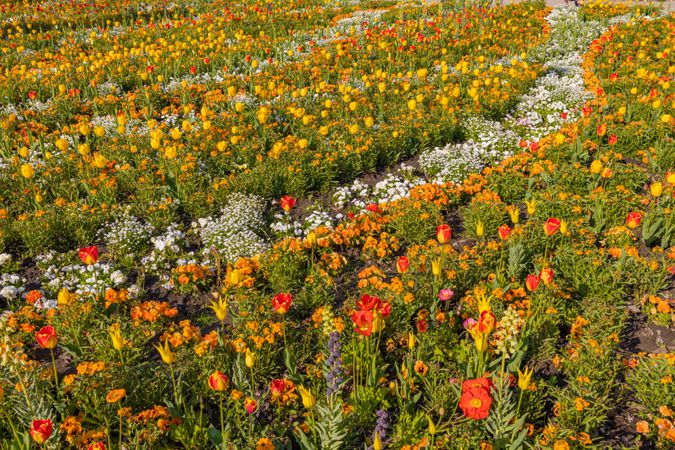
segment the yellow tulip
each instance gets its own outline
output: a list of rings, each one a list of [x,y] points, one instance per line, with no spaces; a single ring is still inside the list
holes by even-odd
[[[33,177],[35,173],[32,165],[30,164],[22,164],[20,170],[21,174],[24,178],[29,179]]]
[[[663,186],[661,182],[655,182],[651,184],[650,188],[650,192],[653,197],[660,197],[663,191]]]
[[[432,272],[434,276],[439,276],[441,272],[441,261],[439,258],[435,258],[437,259],[432,260]]]
[[[602,169],[602,162],[599,160],[595,160],[591,163],[590,168],[590,173],[593,174],[599,174]]]
[[[118,351],[122,350],[125,344],[125,340],[122,335],[120,329],[120,325],[117,323],[110,326],[109,332],[112,342],[113,348]],[[162,354],[162,359],[166,361]],[[171,364],[168,361],[167,364]],[[160,352],[161,355],[161,349]]]
[[[255,362],[255,353],[251,352],[250,349],[247,349],[245,355],[245,364],[248,368],[252,368],[254,366]]]
[[[483,236],[485,231],[483,222],[482,221],[478,221],[476,224],[476,233],[477,237],[481,237]]]
[[[375,433],[375,436],[373,444],[373,450],[382,450],[383,447],[381,438],[380,437],[379,433]]]
[[[159,353],[164,363],[170,365],[175,362],[175,357],[174,353],[170,350],[168,339],[163,346],[155,346]]]
[[[301,395],[303,406],[307,409],[313,409],[316,404],[316,400],[311,391],[301,385],[298,385],[298,389]]]
[[[519,368],[518,371],[518,387],[524,391],[528,389],[531,383],[531,379],[533,372],[533,370],[527,367],[523,373]]]
[[[220,294],[214,292],[214,296],[217,300],[217,302],[211,301],[211,305],[210,307],[214,312],[219,321],[223,322],[227,316],[228,308],[228,304],[227,300],[223,298]]]
[[[533,199],[529,200],[527,200],[525,201],[527,208],[527,212],[529,216],[533,215],[536,211],[536,206],[537,202]]]
[[[65,306],[69,305],[72,301],[73,297],[66,288],[62,288],[59,292],[57,296],[57,302],[58,306]]]
[[[506,208],[510,216],[510,218],[513,224],[517,224],[519,221],[520,212],[520,208],[515,205],[512,205]]]

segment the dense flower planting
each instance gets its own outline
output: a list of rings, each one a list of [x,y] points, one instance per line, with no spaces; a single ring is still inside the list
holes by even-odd
[[[671,448],[675,443],[675,332],[675,145],[673,141],[675,17],[658,9],[593,2],[579,9],[527,3],[507,6],[325,1],[160,1],[110,0],[106,2],[0,2],[3,72],[0,76],[0,400],[0,448],[376,449]]]

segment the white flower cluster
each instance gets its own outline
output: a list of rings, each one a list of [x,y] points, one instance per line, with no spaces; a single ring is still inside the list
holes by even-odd
[[[268,243],[260,234],[265,224],[264,216],[265,210],[265,201],[259,197],[240,193],[233,193],[221,212],[221,216],[215,219],[210,217],[199,219],[193,226],[196,230],[205,248],[205,252],[209,252],[209,247],[214,247],[226,261],[234,261],[238,258],[250,256],[261,253],[268,247]]]
[[[481,171],[485,164],[483,157],[483,149],[482,145],[471,140],[465,142],[456,144],[449,144],[444,147],[438,147],[421,155],[419,161],[420,167],[424,173],[432,182],[441,184],[447,182],[462,183],[468,174]]]
[[[153,248],[150,254],[141,258],[141,266],[149,273],[155,274],[165,270],[169,270],[173,267],[173,263],[178,257],[184,249],[185,235],[179,228],[179,224],[171,224],[164,233],[150,239]]]
[[[47,290],[55,296],[62,288],[66,288],[69,292],[74,293],[80,296],[97,295],[103,294],[107,288],[120,288],[127,280],[126,276],[119,270],[114,270],[110,264],[99,263],[87,266],[80,264],[66,265],[60,268],[55,265],[50,265],[45,271],[41,280],[41,285]]]
[[[22,277],[15,274],[4,273],[0,275],[0,298],[7,300],[13,300],[19,298],[21,294],[25,291],[25,286],[26,280]]]
[[[307,235],[310,231],[322,226],[333,229],[335,221],[331,214],[320,207],[315,207],[309,214],[300,221],[289,221],[287,214],[279,213],[274,215],[274,220],[270,227],[273,232],[284,235],[291,233],[296,236],[303,237]]]
[[[111,252],[119,256],[138,254],[147,246],[154,231],[154,226],[142,222],[137,218],[126,213],[121,218],[111,223],[104,228],[103,234],[103,238]]]

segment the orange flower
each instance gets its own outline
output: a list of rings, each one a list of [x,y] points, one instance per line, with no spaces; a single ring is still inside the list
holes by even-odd
[[[643,421],[638,421],[636,424],[636,432],[642,434],[648,434],[650,430],[649,425],[647,421],[641,420]]]
[[[488,417],[491,404],[491,399],[487,390],[482,388],[473,389],[463,390],[462,394],[460,398],[459,406],[465,416],[465,417],[477,420],[483,419]]]
[[[119,401],[125,397],[126,395],[126,390],[124,389],[114,389],[109,392],[106,396],[106,402],[109,403],[115,403]]]

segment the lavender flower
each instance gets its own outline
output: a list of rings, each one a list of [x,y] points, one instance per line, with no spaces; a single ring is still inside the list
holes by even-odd
[[[327,370],[326,368],[327,394],[328,398],[338,391],[343,381],[343,364],[341,354],[341,345],[339,339],[339,333],[334,331],[330,333],[328,344],[329,355],[326,361]]]
[[[376,411],[377,420],[374,428],[372,438],[374,442],[378,434],[384,448],[387,443],[386,434],[388,427],[388,414],[385,410],[381,409]],[[373,446],[369,446],[369,450],[373,450]]]

